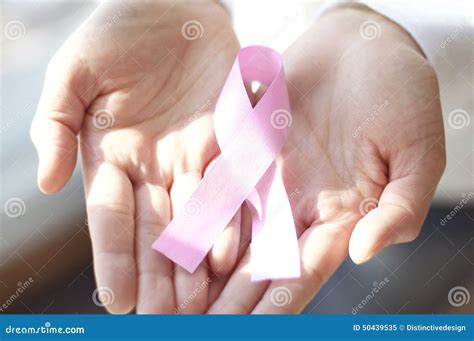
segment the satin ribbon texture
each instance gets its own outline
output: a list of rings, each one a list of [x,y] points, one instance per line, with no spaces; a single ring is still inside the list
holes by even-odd
[[[216,104],[214,116],[214,127],[217,140],[221,153],[199,184],[195,191],[153,245],[154,249],[160,252],[179,265],[192,273],[205,258],[212,246],[245,200],[252,215],[252,231],[250,268],[252,281],[271,279],[296,278],[300,276],[300,261],[297,237],[292,213],[288,197],[275,159],[286,141],[288,128],[291,124],[292,120],[281,55],[272,49],[261,46],[250,46],[240,50]],[[256,81],[268,87],[266,92],[253,108],[243,83]]]

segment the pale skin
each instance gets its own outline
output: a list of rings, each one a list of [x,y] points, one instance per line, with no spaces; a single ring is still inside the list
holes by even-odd
[[[41,190],[51,194],[61,189],[69,178],[75,165],[78,143],[81,154],[97,285],[110,288],[116,299],[106,307],[112,313],[125,313],[134,308],[141,313],[299,313],[349,253],[355,263],[365,262],[389,245],[413,240],[418,234],[445,164],[444,137],[436,76],[417,45],[403,29],[382,16],[361,7],[334,9],[315,22],[283,55],[293,117],[288,142],[277,159],[290,199],[299,237],[302,275],[299,279],[251,283],[248,267],[249,219],[245,205],[230,223],[203,263],[193,275],[188,273],[151,248],[153,242],[196,187],[209,164],[219,153],[212,127],[212,108],[239,48],[226,11],[216,3],[203,5],[139,4],[124,10],[117,22],[99,35],[94,35],[106,17],[116,13],[117,7],[103,7],[71,37],[53,59],[48,70],[44,90],[31,133],[40,158],[38,180]],[[183,22],[197,19],[204,29],[202,37],[194,40],[184,39],[181,31]],[[381,26],[380,38],[364,40],[358,30],[362,22],[374,20]],[[273,289],[281,286],[290,290],[292,299],[286,306],[273,305],[270,298]],[[100,130],[94,120],[98,113],[113,113],[113,125]],[[378,207],[370,211],[366,207],[378,202]]]

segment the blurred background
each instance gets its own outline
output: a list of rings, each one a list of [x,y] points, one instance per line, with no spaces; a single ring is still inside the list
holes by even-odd
[[[85,211],[83,187],[79,167],[67,186],[58,194],[51,196],[42,195],[36,187],[37,156],[29,138],[29,127],[39,98],[48,61],[66,38],[98,5],[92,1],[5,1],[1,0],[0,161],[0,313],[105,313],[96,297],[89,236]],[[313,314],[328,313],[474,313],[474,224],[474,134],[473,99],[459,99],[452,95],[458,87],[473,87],[473,63],[471,55],[470,77],[460,75],[460,70],[454,70],[446,87],[441,86],[441,97],[445,122],[447,150],[447,166],[421,234],[416,241],[408,244],[390,247],[368,263],[358,266],[347,259],[321,290],[304,312]],[[304,30],[321,4],[319,1],[289,1],[272,1],[272,12],[268,12],[268,1],[253,1],[244,5],[234,6],[234,24],[243,46],[251,44],[265,44],[282,52]],[[448,114],[461,108],[468,116],[462,127],[454,126],[447,121]]]

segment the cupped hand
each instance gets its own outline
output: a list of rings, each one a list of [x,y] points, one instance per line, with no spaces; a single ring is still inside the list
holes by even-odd
[[[194,190],[209,162],[219,153],[212,127],[212,109],[239,47],[226,12],[218,3],[206,1],[199,3],[161,2],[122,2],[102,4],[92,15],[67,41],[50,62],[37,114],[32,125],[31,136],[39,155],[38,183],[43,192],[52,193],[62,189],[75,167],[78,148],[81,152],[88,215],[99,298],[107,298],[104,303],[111,312],[124,313],[134,308],[140,313],[204,312],[208,304],[208,287],[210,272],[206,263],[193,274],[188,273],[151,248],[152,243]],[[231,270],[236,260],[240,231],[240,212],[231,222],[207,258],[213,273],[225,273]]]
[[[299,237],[302,275],[299,279],[250,283],[249,252],[245,255],[209,310],[210,313],[296,313],[302,310],[349,253],[355,263],[365,262],[388,245],[411,241],[417,236],[429,208],[433,193],[444,169],[445,157],[443,127],[436,75],[417,45],[401,27],[364,7],[344,7],[328,12],[310,27],[284,54],[285,65],[293,116],[289,139],[281,154],[279,164],[290,200]]]

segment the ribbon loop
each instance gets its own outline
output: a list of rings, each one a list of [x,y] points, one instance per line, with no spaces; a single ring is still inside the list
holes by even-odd
[[[214,119],[215,132],[221,153],[182,209],[173,219],[153,245],[154,248],[190,272],[194,271],[204,258],[218,237],[244,201],[249,205],[252,215],[251,265],[252,281],[258,280],[299,277],[300,272],[298,243],[291,209],[283,182],[276,165],[275,159],[286,141],[288,127],[291,123],[290,109],[281,56],[275,50],[257,45],[241,49],[228,77],[216,104]],[[246,92],[244,82],[257,81],[267,86],[267,91],[253,108]]]

